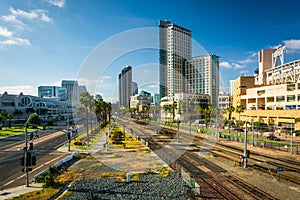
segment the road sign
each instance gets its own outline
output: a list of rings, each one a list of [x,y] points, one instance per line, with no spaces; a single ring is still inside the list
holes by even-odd
[[[279,167],[277,169],[277,174],[282,174],[283,169]]]

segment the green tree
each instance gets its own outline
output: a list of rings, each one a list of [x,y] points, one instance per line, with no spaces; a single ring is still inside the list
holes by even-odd
[[[245,108],[241,105],[237,105],[236,110],[235,108],[235,112],[239,114],[239,122],[240,120],[240,113],[244,112]]]
[[[84,107],[86,116],[86,122],[87,138],[87,146],[89,146],[89,126],[88,119],[89,111],[90,99],[90,95],[86,90],[84,93],[83,91],[80,95],[80,100],[79,98],[80,105],[81,103]]]
[[[33,113],[35,114],[31,114],[28,119],[28,123],[34,125],[34,126],[37,125],[41,125],[42,120],[41,119],[38,115],[39,114]]]
[[[2,122],[4,126],[6,126],[7,129],[7,120],[9,116],[10,113],[8,111],[4,110],[3,109],[0,113],[1,121]]]
[[[235,107],[231,105],[229,105],[226,109],[226,110],[228,114],[228,119],[231,120],[232,114],[235,110]]]
[[[95,111],[97,118],[98,122],[100,123],[101,121],[105,122],[105,123],[110,121],[111,117],[111,104],[110,102],[106,102],[102,99],[99,99],[99,100],[95,102]]]

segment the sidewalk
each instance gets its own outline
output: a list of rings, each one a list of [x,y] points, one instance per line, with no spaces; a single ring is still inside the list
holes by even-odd
[[[18,197],[20,195],[31,192],[40,190],[44,189],[42,187],[42,183],[30,183],[30,187],[22,186],[17,187],[13,188],[6,189],[4,190],[0,190],[0,200],[9,199],[13,199],[11,198]]]
[[[30,183],[30,187],[26,187],[25,185],[17,187],[0,190],[0,200],[11,199],[15,197],[17,197],[23,194],[24,194],[35,191],[42,190],[42,183]],[[89,150],[80,150],[80,152],[83,152],[94,153],[103,149],[104,149],[104,145],[106,141],[106,134],[104,133],[94,146]],[[68,151],[68,150],[67,146],[63,146],[57,149],[59,151]],[[70,150],[75,153],[75,152],[79,150],[72,148]],[[109,131],[109,130],[110,129],[106,130]]]

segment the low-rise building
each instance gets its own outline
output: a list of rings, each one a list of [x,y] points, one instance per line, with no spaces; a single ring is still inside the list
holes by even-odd
[[[50,118],[52,119],[56,119],[60,116],[66,116],[72,114],[72,104],[66,100],[62,101],[56,98],[43,98],[30,95],[25,95],[21,92],[19,95],[9,94],[6,92],[0,95],[0,110],[7,110],[10,114],[14,115],[14,120],[23,120],[27,118],[31,113],[37,113],[42,119],[46,121]]]

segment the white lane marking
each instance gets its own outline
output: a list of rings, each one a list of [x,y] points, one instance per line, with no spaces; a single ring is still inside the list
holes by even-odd
[[[64,154],[51,160],[37,167],[30,172],[28,173],[30,174],[42,167],[60,158],[65,155],[67,154]],[[3,185],[6,186],[16,181],[17,180],[18,180],[24,177],[26,174],[24,174],[15,179]]]

